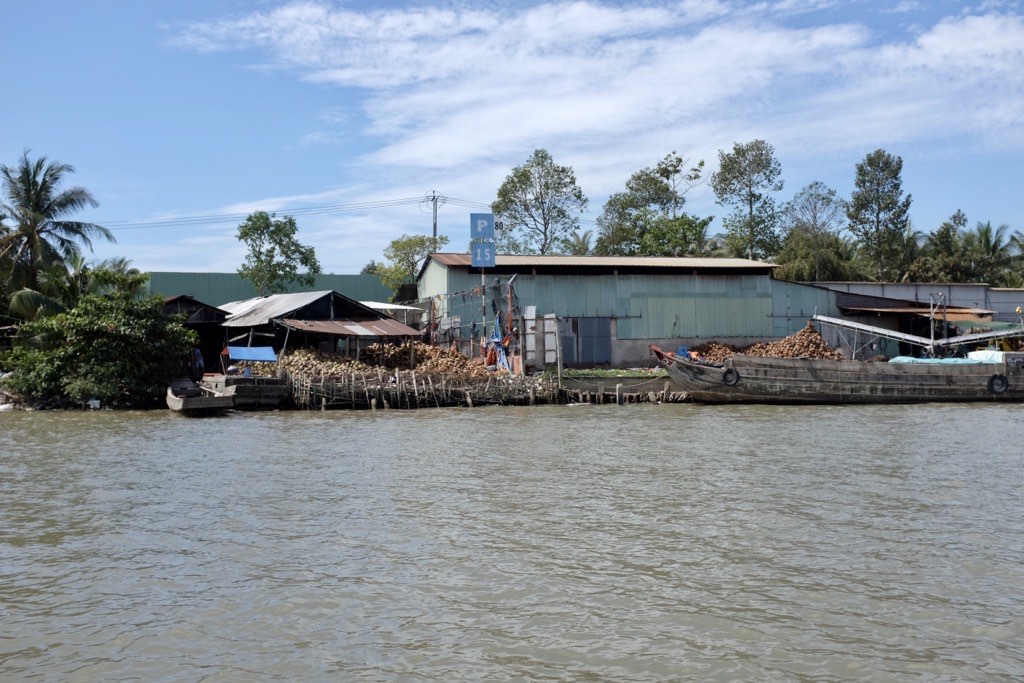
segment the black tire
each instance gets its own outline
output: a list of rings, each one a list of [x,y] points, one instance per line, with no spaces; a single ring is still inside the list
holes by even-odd
[[[723,383],[728,386],[733,386],[738,382],[740,378],[739,373],[735,369],[731,368],[727,368],[723,373],[722,378]]]
[[[988,381],[987,385],[988,389],[991,393],[996,395],[1003,394],[1008,388],[1008,380],[1004,375],[998,374],[994,374]]]

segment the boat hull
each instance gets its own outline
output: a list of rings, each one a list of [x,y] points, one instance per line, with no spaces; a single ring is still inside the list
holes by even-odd
[[[190,386],[180,383],[168,387],[166,395],[166,405],[173,411],[190,416],[200,416],[222,414],[233,407],[233,400],[229,397],[217,396],[203,391],[194,383]]]
[[[287,380],[278,378],[255,377],[226,375],[208,375],[203,378],[201,387],[213,394],[230,398],[237,410],[263,410],[279,408],[290,397],[290,391]]]
[[[689,361],[658,349],[655,353],[672,378],[695,402],[708,403],[849,404],[888,404],[933,402],[1024,401],[1024,354],[1005,354],[1004,362],[967,364],[897,363],[808,359],[767,358],[737,355],[718,366]]]

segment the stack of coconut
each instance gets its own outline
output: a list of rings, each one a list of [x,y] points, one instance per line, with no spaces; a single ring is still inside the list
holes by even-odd
[[[844,360],[844,355],[829,347],[811,321],[800,331],[781,340],[767,344],[760,343],[744,348],[711,342],[691,348],[706,362],[718,364],[737,354],[765,357],[792,358],[804,357],[822,359]]]
[[[408,370],[410,365],[410,349],[408,344],[400,345],[375,345],[362,351],[361,355],[366,362],[346,360],[336,355],[303,349],[288,352],[280,361],[281,366],[288,374],[322,377],[328,380],[339,380],[349,377],[353,373],[375,372],[378,368]],[[413,348],[415,371],[420,374],[443,375],[454,375],[486,378],[489,373],[480,363],[465,357],[459,352],[416,342]]]
[[[280,368],[292,376],[308,376],[322,378],[328,381],[346,379],[354,372],[365,372],[370,368],[363,363],[344,359],[339,356],[309,349],[296,349],[287,353],[280,358],[279,363]]]

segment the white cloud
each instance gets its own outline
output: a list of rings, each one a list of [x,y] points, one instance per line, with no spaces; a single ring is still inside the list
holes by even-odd
[[[537,147],[548,147],[559,162],[573,165],[598,213],[603,195],[620,189],[629,174],[678,148],[715,166],[717,150],[754,138],[770,140],[780,154],[797,161],[844,155],[847,167],[878,146],[960,142],[958,149],[1024,145],[1024,19],[1003,9],[927,19],[923,4],[904,1],[893,9],[915,22],[912,34],[879,33],[867,16],[850,15],[849,4],[830,1],[741,3],[688,1],[682,2],[552,2],[509,9],[475,8],[469,5],[365,10],[311,2],[289,3],[237,19],[191,25],[177,41],[198,51],[252,50],[264,66],[294,71],[298,78],[337,89],[355,102],[323,114],[324,129],[307,135],[300,144],[335,144],[339,139],[329,127],[358,125],[349,112],[357,106],[374,146],[359,159],[347,160],[368,183],[359,190],[389,197],[443,175],[446,187],[477,199],[490,197],[506,172]],[[362,240],[368,219],[347,216],[325,223],[322,239]],[[889,5],[857,5],[879,18]]]

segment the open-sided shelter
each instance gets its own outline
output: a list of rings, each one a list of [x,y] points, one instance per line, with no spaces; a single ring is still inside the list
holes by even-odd
[[[280,353],[290,347],[314,347],[358,358],[361,349],[380,341],[402,341],[420,336],[419,331],[381,312],[336,292],[324,291],[278,294],[225,304],[220,307],[230,314],[222,325],[227,331],[228,343],[233,346],[272,346]]]

